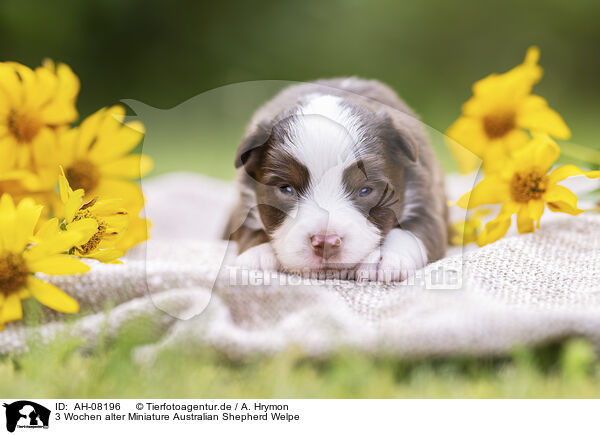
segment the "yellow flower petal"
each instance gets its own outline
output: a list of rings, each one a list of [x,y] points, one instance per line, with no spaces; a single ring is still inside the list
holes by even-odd
[[[39,229],[35,234],[35,238],[37,242],[58,235],[60,232],[59,222],[58,218],[51,218],[42,224]]]
[[[471,217],[472,220],[477,221],[479,222],[481,218],[490,214],[492,210],[488,209],[479,209],[479,210],[474,211]]]
[[[152,170],[153,166],[153,162],[151,158],[145,155],[137,154],[130,154],[108,163],[106,163],[100,166],[100,171],[103,175],[108,177],[136,179],[142,177]]]
[[[467,174],[473,172],[479,168],[481,164],[481,159],[471,152],[464,147],[460,145],[455,141],[447,139],[447,145],[457,164],[459,172],[462,174]]]
[[[42,116],[47,123],[53,125],[68,123],[77,119],[78,114],[75,108],[74,103],[79,90],[79,79],[66,64],[59,64],[56,69],[57,83],[55,90],[55,95],[49,104],[45,104],[42,110]]]
[[[73,222],[67,225],[67,231],[79,233],[80,237],[74,245],[82,245],[86,243],[98,230],[98,223],[95,219],[89,218],[85,218]]]
[[[9,63],[0,63],[0,90],[3,94],[13,105],[18,104],[21,100],[22,96],[21,92],[22,88],[21,87],[19,78],[14,69]]]
[[[457,205],[462,208],[468,209],[477,207],[486,204],[492,204],[501,203],[509,198],[509,187],[507,183],[498,176],[494,174],[485,177],[472,191],[465,194],[457,201]]]
[[[72,195],[73,191],[69,184],[68,180],[66,178],[64,170],[62,166],[60,166],[61,173],[58,178],[59,184],[59,191],[61,200],[63,203],[67,202],[70,196]]]
[[[81,233],[70,231],[64,231],[44,239],[38,243],[24,251],[23,256],[28,261],[35,261],[47,256],[68,252],[71,248],[75,246],[81,237]]]
[[[16,212],[12,196],[6,193],[4,193],[0,199],[0,250],[10,250],[14,246],[15,236]]]
[[[544,201],[540,200],[530,200],[528,204],[529,216],[532,219],[537,222],[537,226],[539,229],[542,215],[544,214],[545,205]]]
[[[129,216],[126,214],[121,214],[119,215],[107,216],[103,219],[107,226],[107,232],[110,232],[111,230],[115,230],[119,232],[123,230],[127,227],[129,220]]]
[[[16,218],[17,224],[15,230],[15,236],[14,245],[12,248],[13,252],[21,252],[30,241],[32,238],[34,229],[39,219],[43,206],[34,204],[35,203],[31,198],[26,198],[19,203],[16,210]]]
[[[479,236],[477,242],[479,246],[483,246],[496,241],[503,237],[507,232],[510,226],[511,222],[511,217],[500,216],[495,219],[487,223],[482,231]]]
[[[64,204],[64,217],[67,222],[72,222],[77,212],[81,207],[83,202],[84,191],[82,189],[78,189],[72,194]]]
[[[557,202],[547,203],[549,209],[553,212],[560,212],[572,215],[578,215],[584,212],[584,210],[572,207],[568,204],[564,202]]]
[[[533,232],[534,230],[533,220],[530,216],[528,205],[524,205],[519,211],[517,215],[517,226],[519,233],[524,233]]]
[[[127,210],[123,206],[123,200],[119,199],[100,199],[91,207],[95,216],[109,216],[119,214],[128,215]]]
[[[498,240],[504,236],[510,227],[512,219],[512,215],[519,212],[522,206],[523,205],[508,200],[502,207],[497,217],[493,221],[488,222],[479,236],[477,242],[480,247]]]
[[[502,138],[502,144],[511,152],[522,148],[528,144],[531,140],[531,136],[523,130],[517,129],[513,129]]]
[[[533,68],[535,68],[540,58],[540,52],[539,47],[535,46],[530,46],[527,51],[526,54],[523,64],[524,65]],[[535,75],[540,75],[539,73]]]
[[[524,100],[520,106],[517,115],[517,125],[535,132],[543,132],[559,139],[569,139],[571,132],[559,114],[548,106],[545,99],[536,95],[529,95]]]
[[[14,163],[10,163],[6,166],[7,170],[2,170],[2,162],[0,162],[0,180],[9,180],[14,181],[27,190],[40,190],[41,186],[39,176],[27,170],[17,169],[13,169]],[[4,159],[5,144],[0,141],[0,158]]]
[[[560,154],[560,148],[548,135],[542,134],[536,134],[526,147],[514,153],[514,159],[519,169],[528,169],[535,167],[544,173],[547,172],[552,165],[558,158]]]
[[[571,164],[561,166],[552,171],[549,176],[549,184],[555,184],[571,176],[584,175],[589,178],[600,178],[600,170],[592,171],[584,171],[576,166]]]
[[[123,121],[125,111],[122,106],[114,106],[108,109],[99,127],[94,146],[89,151],[88,157],[93,163],[102,164],[110,162],[128,153],[140,143],[144,135],[144,128],[142,124],[136,121],[124,124]]]
[[[122,205],[132,214],[138,214],[141,210],[144,204],[144,197],[140,186],[136,183],[129,181],[116,179],[104,178],[100,183],[93,193],[100,198],[113,198],[122,200]]]
[[[554,185],[549,187],[543,197],[543,198],[547,203],[549,209],[554,212],[561,212],[573,215],[577,215],[583,212],[583,210],[577,208],[577,196],[564,186]]]
[[[63,158],[64,154],[61,149],[62,145],[58,141],[57,128],[42,127],[29,146],[32,154],[32,165],[38,177],[38,185],[37,190],[53,191],[57,182],[58,175],[60,174],[58,162],[64,163]]]
[[[84,119],[78,128],[74,129],[68,133],[72,135],[73,139],[78,139],[74,150],[76,159],[80,159],[86,156],[91,145],[95,143],[100,126],[105,118],[108,108],[102,108],[85,119]]]
[[[123,255],[123,252],[119,250],[113,249],[101,249],[94,251],[91,255],[86,255],[83,257],[94,259],[104,263],[122,264],[122,262],[117,260]]]
[[[124,252],[128,251],[132,247],[139,243],[143,242],[149,238],[149,231],[151,227],[151,223],[149,220],[138,217],[132,217],[129,222],[128,227],[125,233],[117,242],[115,246],[118,249]]]
[[[485,153],[483,161],[483,172],[488,175],[500,172],[505,169],[510,162],[510,152],[508,147],[504,143],[497,143],[493,145],[488,147]]]
[[[67,222],[72,222],[76,213],[82,205],[84,193],[83,189],[80,189],[73,191],[65,175],[63,168],[61,167],[61,175],[59,175],[59,190],[62,203],[63,201],[64,215]]]
[[[477,100],[477,105],[471,103],[471,107],[463,107],[466,114],[469,110],[488,111],[493,108],[513,106],[524,97],[531,92],[532,86],[541,79],[543,73],[542,69],[537,63],[539,59],[539,50],[535,47],[530,47],[527,52],[524,62],[505,73],[501,74],[492,74],[480,80],[473,85],[473,93]]]
[[[17,293],[12,293],[7,296],[1,308],[0,313],[0,324],[2,324],[22,319],[23,315],[21,300]]]
[[[10,172],[16,168],[16,163],[17,153],[16,144],[13,137],[9,135],[0,139],[0,178],[3,179],[8,178]]]
[[[79,304],[74,299],[52,284],[45,282],[37,278],[32,277],[28,280],[27,285],[33,296],[42,304],[56,311],[67,313],[75,313],[79,311]]]
[[[50,275],[56,275],[79,274],[85,273],[90,270],[89,266],[83,263],[74,257],[62,254],[58,254],[31,261],[28,262],[28,267],[30,271],[44,273]]]
[[[451,150],[457,159],[459,165],[465,165],[468,167],[477,163],[474,158],[470,155],[471,153],[479,157],[483,156],[488,139],[483,130],[481,118],[476,117],[460,116],[449,128],[446,133],[447,137],[447,142]],[[465,152],[469,153],[464,157]],[[463,162],[461,159],[467,159]]]

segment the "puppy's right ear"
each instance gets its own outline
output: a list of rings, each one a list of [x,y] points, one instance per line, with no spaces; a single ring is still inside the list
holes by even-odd
[[[383,130],[387,145],[394,151],[394,156],[398,151],[403,155],[407,157],[412,162],[418,161],[419,151],[418,143],[408,128],[404,126],[396,126],[392,119],[388,116],[386,114],[382,122]]]
[[[265,145],[269,140],[271,133],[271,126],[266,123],[259,123],[254,130],[246,135],[239,146],[235,158],[235,168],[237,169],[244,166],[244,168],[250,176],[256,179],[256,175],[262,155],[265,149]]]

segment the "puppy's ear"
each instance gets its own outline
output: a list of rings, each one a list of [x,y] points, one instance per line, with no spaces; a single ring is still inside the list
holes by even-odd
[[[383,128],[383,136],[387,146],[388,146],[394,151],[400,151],[413,162],[418,161],[419,151],[418,143],[413,135],[406,126],[397,126],[387,114],[382,122]]]
[[[237,169],[243,166],[247,172],[251,177],[256,178],[256,173],[258,169],[262,153],[264,151],[265,145],[269,139],[271,134],[271,126],[265,123],[261,123],[256,126],[254,130],[245,136],[237,150],[234,163],[236,169]]]

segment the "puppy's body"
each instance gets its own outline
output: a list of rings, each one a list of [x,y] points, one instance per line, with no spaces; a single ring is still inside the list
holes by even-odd
[[[238,264],[251,268],[298,271],[331,269],[356,270],[372,279],[397,280],[405,278],[407,273],[443,256],[446,248],[447,214],[442,173],[419,120],[391,89],[378,82],[350,78],[326,80],[292,86],[284,90],[255,113],[236,155],[240,198],[228,224],[226,237],[238,243]]]

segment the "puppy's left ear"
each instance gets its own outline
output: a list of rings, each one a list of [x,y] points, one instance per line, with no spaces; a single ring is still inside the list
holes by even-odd
[[[406,126],[397,126],[389,116],[385,115],[384,121],[382,122],[383,128],[383,136],[386,143],[393,151],[399,151],[409,158],[410,161],[417,162],[419,155],[419,148],[417,140]]]
[[[237,150],[234,162],[236,169],[244,166],[247,172],[251,177],[256,178],[256,172],[260,163],[262,153],[264,150],[266,142],[269,140],[271,132],[271,126],[265,123],[260,123],[249,133],[243,139]]]

